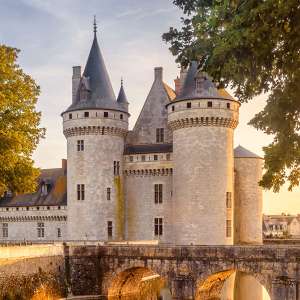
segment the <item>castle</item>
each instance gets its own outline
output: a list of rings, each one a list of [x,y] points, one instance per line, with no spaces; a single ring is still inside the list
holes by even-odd
[[[183,68],[175,81],[175,91],[163,82],[163,68],[155,68],[153,85],[133,129],[128,130],[129,105],[122,82],[117,98],[114,93],[98,43],[95,27],[93,42],[84,71],[79,67],[73,67],[72,90],[72,104],[62,113],[63,131],[67,141],[67,161],[63,160],[63,168],[42,170],[38,191],[32,194],[17,195],[7,192],[0,202],[0,241],[57,241],[62,240],[87,241],[150,241],[157,240],[162,243],[189,245],[229,245],[243,243],[262,243],[262,191],[258,184],[261,177],[263,160],[258,156],[240,146],[234,149],[233,145],[234,129],[238,126],[240,104],[224,90],[218,90],[208,75],[198,70],[197,63],[193,61],[187,69]]]

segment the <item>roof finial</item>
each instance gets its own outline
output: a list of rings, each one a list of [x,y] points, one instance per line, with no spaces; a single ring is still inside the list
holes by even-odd
[[[96,15],[94,15],[94,24],[93,22],[94,28],[94,33],[96,36],[97,30],[97,26],[96,19]]]
[[[123,86],[123,77],[121,77],[121,86]]]

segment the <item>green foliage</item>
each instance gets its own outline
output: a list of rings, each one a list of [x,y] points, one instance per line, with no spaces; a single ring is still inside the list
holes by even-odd
[[[35,110],[37,99],[40,91],[34,80],[30,76],[25,74],[21,68],[17,65],[16,61],[18,57],[19,50],[2,45],[0,45],[0,197],[5,190],[10,190],[16,193],[21,193],[33,191],[36,185],[36,179],[39,174],[39,170],[33,167],[33,163],[31,156],[39,141],[44,135],[44,129],[39,128],[41,114]]]
[[[186,17],[182,19],[183,26],[180,30],[173,28],[163,35],[163,39],[171,44],[170,49],[173,55],[177,56],[177,62],[186,65],[192,60],[197,59],[200,63],[200,68],[210,73],[220,87],[230,85],[235,91],[235,95],[241,102],[245,102],[262,93],[269,93],[266,108],[251,120],[250,124],[266,133],[274,136],[273,142],[265,148],[265,172],[261,185],[266,188],[278,191],[285,182],[289,182],[289,190],[299,184],[300,176],[300,138],[299,134],[300,100],[299,74],[300,64],[300,6],[298,0],[267,0],[263,1],[249,0],[173,0],[174,4],[182,9]]]

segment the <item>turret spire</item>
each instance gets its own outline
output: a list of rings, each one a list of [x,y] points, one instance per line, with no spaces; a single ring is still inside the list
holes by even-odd
[[[94,24],[93,22],[94,35],[96,35],[97,31],[97,24],[96,19],[96,15],[94,15]]]
[[[117,100],[118,103],[127,104],[128,102],[127,97],[124,90],[123,81],[123,77],[121,77],[121,85],[120,90],[118,95]]]

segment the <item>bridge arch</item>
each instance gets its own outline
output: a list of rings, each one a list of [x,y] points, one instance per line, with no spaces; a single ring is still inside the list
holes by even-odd
[[[234,269],[230,269],[228,270],[221,271],[214,273],[203,273],[197,283],[195,296],[195,300],[210,300],[221,299],[221,295],[225,296],[226,292],[233,295],[233,291],[235,291],[235,297],[241,298],[241,294],[245,291],[245,287],[249,288],[253,287],[252,294],[255,294],[255,288],[261,288],[261,294],[256,294],[261,296],[261,298],[253,296],[251,299],[263,299],[263,290],[264,288],[271,298],[270,288],[268,291],[267,281],[264,275],[251,272],[247,272]],[[231,285],[227,286],[228,290],[224,292],[225,284],[230,280]]]
[[[111,283],[108,288],[108,299],[112,300],[116,299],[120,299],[122,297],[130,296],[130,299],[136,300],[141,299],[152,299],[159,298],[161,292],[166,286],[166,280],[157,273],[150,269],[146,267],[131,267],[120,272],[111,278]]]

